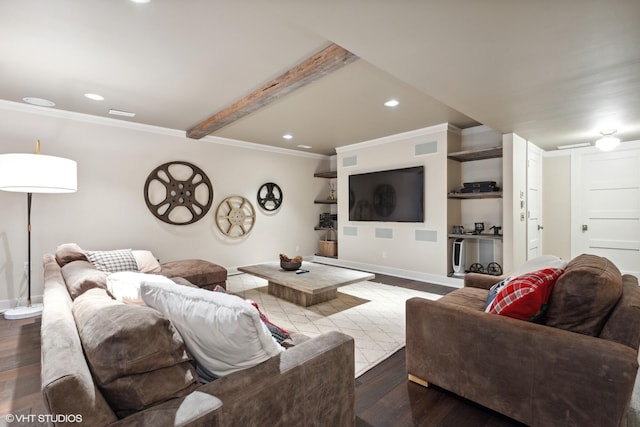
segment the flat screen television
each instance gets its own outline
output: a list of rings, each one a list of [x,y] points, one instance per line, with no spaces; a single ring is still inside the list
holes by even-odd
[[[349,180],[349,221],[413,222],[424,222],[424,166],[417,166],[405,168],[350,175]]]

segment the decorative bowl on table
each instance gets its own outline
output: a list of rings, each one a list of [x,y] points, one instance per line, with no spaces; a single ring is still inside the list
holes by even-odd
[[[289,271],[293,271],[297,270],[301,267],[302,261],[302,257],[300,256],[296,256],[296,257],[292,259],[283,254],[280,254],[280,265],[282,269]]]

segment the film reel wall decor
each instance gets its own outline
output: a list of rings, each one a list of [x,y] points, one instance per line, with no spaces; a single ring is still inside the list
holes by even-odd
[[[283,193],[280,187],[276,184],[272,182],[269,182],[262,185],[259,189],[257,195],[257,201],[259,206],[266,211],[272,212],[277,210],[281,206],[283,199]]]
[[[180,161],[175,161],[160,165],[150,173],[145,183],[144,190],[145,201],[148,208],[154,216],[164,222],[175,225],[185,225],[194,223],[204,217],[211,207],[213,199],[213,189],[210,181],[206,174],[199,168],[191,163]]]
[[[255,211],[250,201],[243,197],[238,195],[225,198],[218,206],[216,213],[216,223],[220,231],[225,235],[232,238],[239,238],[243,237],[249,233],[253,227],[256,217]]]

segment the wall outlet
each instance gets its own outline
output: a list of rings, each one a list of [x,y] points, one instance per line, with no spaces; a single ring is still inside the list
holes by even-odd
[[[384,250],[381,255],[382,257],[383,258],[387,258],[387,254]]]
[[[29,268],[29,262],[27,261],[25,261],[23,267],[23,272],[25,277],[28,276]]]

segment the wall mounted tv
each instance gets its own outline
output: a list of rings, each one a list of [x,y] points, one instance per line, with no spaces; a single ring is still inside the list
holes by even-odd
[[[349,221],[413,222],[424,222],[424,166],[406,168],[349,175]]]

